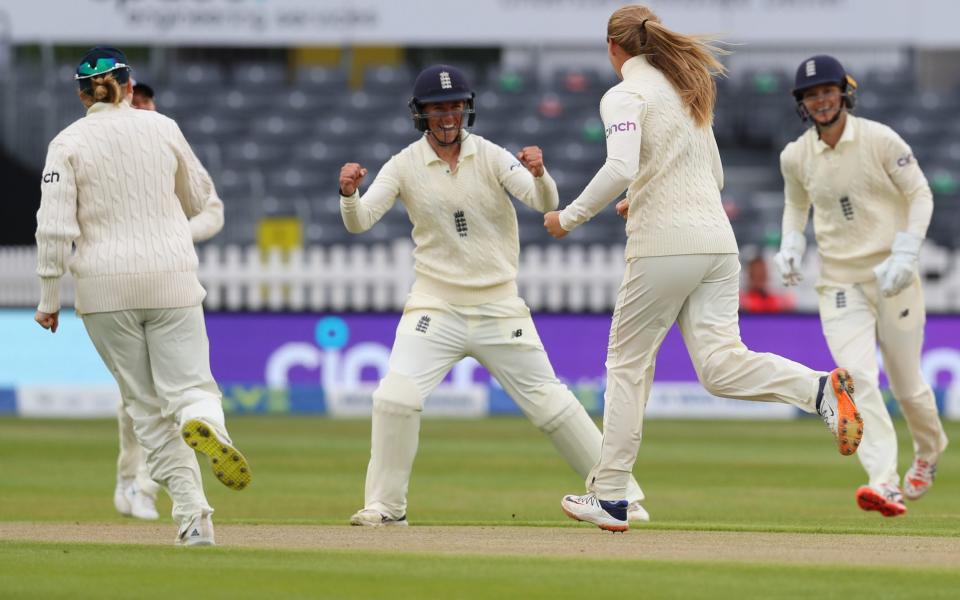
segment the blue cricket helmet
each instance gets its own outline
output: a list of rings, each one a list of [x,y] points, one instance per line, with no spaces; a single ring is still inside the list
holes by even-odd
[[[834,84],[840,87],[845,102],[848,108],[853,108],[855,101],[856,81],[848,75],[839,60],[829,55],[817,55],[804,60],[797,68],[794,87],[792,93],[798,103],[802,101],[804,91],[815,86],[827,84]]]
[[[422,113],[423,105],[434,102],[466,101],[465,113],[468,117],[467,126],[473,126],[476,116],[474,105],[475,93],[471,88],[465,76],[461,70],[451,65],[439,64],[425,68],[417,77],[414,83],[413,95],[408,104],[416,128],[420,131],[427,131],[427,119]]]
[[[117,48],[105,46],[98,46],[88,50],[77,67],[74,77],[81,90],[88,92],[92,90],[92,78],[106,74],[111,73],[118,83],[125,84],[129,79],[131,69],[123,52]]]

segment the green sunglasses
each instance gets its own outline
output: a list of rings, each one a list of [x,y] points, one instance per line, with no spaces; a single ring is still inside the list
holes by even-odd
[[[82,63],[77,67],[77,72],[74,76],[75,80],[85,79],[104,74],[118,69],[129,68],[127,64],[119,62],[114,58],[101,58],[97,60],[96,65],[91,67],[89,63]]]

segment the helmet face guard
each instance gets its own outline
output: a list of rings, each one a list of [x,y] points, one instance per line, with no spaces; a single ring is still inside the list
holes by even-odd
[[[470,87],[463,73],[456,67],[440,64],[426,68],[418,76],[414,84],[413,96],[408,103],[414,125],[418,131],[427,132],[429,128],[428,123],[428,116],[424,112],[425,105],[431,103],[463,101],[465,105],[464,114],[466,118],[466,127],[473,127],[476,118],[475,103],[475,93]]]
[[[831,84],[838,86],[841,92],[841,106],[851,110],[856,106],[857,83],[853,77],[846,73],[840,62],[833,57],[826,55],[816,55],[802,62],[796,72],[795,83],[792,93],[797,104],[796,111],[803,121],[812,120],[812,116],[803,102],[803,95],[806,90],[820,85]],[[841,116],[839,111],[836,116],[827,125],[833,124]]]

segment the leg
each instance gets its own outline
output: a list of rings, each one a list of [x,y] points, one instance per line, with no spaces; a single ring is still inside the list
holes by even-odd
[[[144,311],[120,311],[84,315],[83,320],[91,340],[118,383],[123,397],[129,401],[128,412],[133,421],[135,434],[139,443],[147,452],[147,462],[152,479],[162,483],[168,490],[173,501],[173,517],[183,526],[195,515],[213,513],[204,495],[199,469],[195,455],[182,441],[177,423],[165,413],[166,405],[158,396],[154,383],[144,324]]]
[[[146,451],[141,448],[136,438],[133,421],[126,409],[126,402],[118,406],[118,417],[120,448],[118,459],[118,480],[114,498],[116,508],[122,514],[150,520],[158,518],[155,506],[156,497],[160,486],[150,478],[146,457]]]
[[[548,436],[563,458],[580,477],[589,480],[593,467],[599,462],[602,435],[581,404],[567,387],[556,377],[528,311],[524,308],[523,313],[513,317],[472,317],[476,333],[470,341],[470,351],[491,373],[515,401],[530,421]],[[626,498],[629,502],[637,502],[643,499],[643,493],[631,473],[628,478]]]
[[[738,317],[739,263],[736,255],[709,255],[711,262],[702,281],[686,300],[678,318],[678,322],[692,361],[701,382],[711,394],[735,399],[789,403],[807,412],[815,412],[820,379],[826,373],[814,371],[798,363],[774,354],[752,352],[741,342]]]
[[[864,433],[858,454],[861,462],[869,477],[869,484],[878,489],[882,485],[898,485],[897,464],[897,445],[895,431],[879,389],[879,374],[876,358],[876,339],[877,317],[874,306],[861,287],[852,285],[838,286],[831,285],[820,288],[820,314],[824,334],[834,360],[839,364],[847,365],[857,385],[857,406],[864,420]]]
[[[938,458],[945,449],[948,441],[938,414],[933,391],[924,379],[920,366],[925,320],[925,310],[920,282],[916,282],[893,298],[884,298],[878,294],[878,336],[885,367],[893,393],[899,403],[913,439],[914,463],[904,480],[904,493],[913,500],[922,496],[932,484]]]
[[[389,371],[374,392],[371,433],[371,456],[366,473],[364,511],[371,510],[381,514],[385,523],[396,522],[406,517],[408,485],[418,445],[420,419],[425,399],[439,383],[457,361],[464,357],[465,323],[451,311],[436,309],[422,309],[405,312],[398,325],[395,342],[391,354]],[[359,513],[350,521],[355,524],[377,524],[360,522]]]

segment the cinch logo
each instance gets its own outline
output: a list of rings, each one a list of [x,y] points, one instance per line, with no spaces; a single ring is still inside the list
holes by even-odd
[[[48,183],[59,182],[60,178],[60,174],[54,171],[43,174],[42,179],[43,183]]]
[[[606,128],[605,132],[605,136],[608,137],[616,132],[633,131],[637,131],[637,126],[635,122],[631,121],[624,121],[624,122],[613,124]]]

